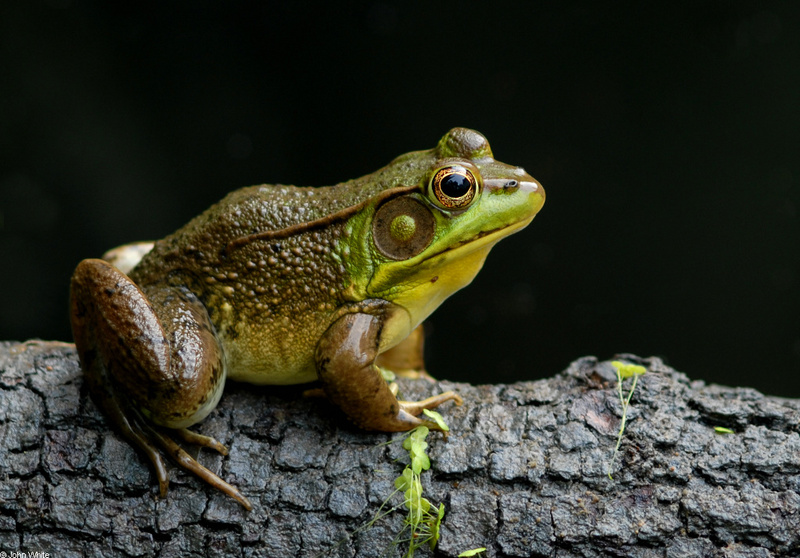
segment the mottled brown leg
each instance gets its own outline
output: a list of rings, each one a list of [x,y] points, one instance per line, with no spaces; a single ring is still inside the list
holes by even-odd
[[[166,496],[169,481],[167,472],[161,455],[141,427],[138,415],[127,403],[127,398],[118,395],[108,374],[109,350],[127,350],[133,358],[161,362],[170,360],[165,343],[149,343],[153,339],[164,336],[156,321],[142,320],[140,327],[141,336],[145,344],[134,341],[129,344],[123,343],[121,330],[125,328],[125,322],[132,320],[139,309],[148,307],[147,301],[135,285],[123,274],[107,263],[99,260],[84,260],[78,265],[72,279],[71,298],[71,315],[73,335],[87,384],[93,399],[98,406],[127,439],[150,459],[155,470],[161,495]],[[115,308],[115,295],[125,296],[137,292],[141,295],[132,297],[130,304]],[[96,293],[102,293],[107,297],[107,301],[98,302]],[[113,318],[105,316],[106,312],[114,314]]]
[[[398,402],[375,364],[379,343],[378,336],[382,328],[382,316],[354,312],[341,317],[326,331],[318,345],[316,356],[318,374],[328,398],[343,410],[356,425],[369,430],[391,431],[406,431],[421,425],[440,431],[435,422],[415,417],[425,408],[431,408],[451,399],[460,404],[461,398],[453,392],[447,392],[420,402]]]
[[[92,397],[119,430],[152,461],[155,470],[161,495],[166,496],[169,480],[158,446],[185,468],[193,472],[210,484],[229,494],[250,509],[250,505],[237,490],[203,467],[151,424],[151,420],[173,430],[185,440],[227,453],[226,448],[216,440],[186,431],[183,426],[191,423],[199,404],[207,412],[216,401],[211,396],[221,390],[224,380],[221,352],[204,308],[190,294],[166,289],[154,290],[149,297],[121,271],[103,260],[83,260],[73,275],[71,296],[73,333],[81,362]],[[146,409],[147,419],[142,413]]]

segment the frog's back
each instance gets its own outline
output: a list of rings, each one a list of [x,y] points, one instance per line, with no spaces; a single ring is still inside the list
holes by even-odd
[[[145,256],[133,272],[137,282],[152,282],[162,279],[166,273],[190,268],[197,270],[200,264],[216,267],[223,262],[229,243],[256,234],[281,231],[296,225],[334,216],[348,208],[356,206],[387,189],[407,185],[409,177],[416,177],[434,157],[433,150],[408,153],[397,158],[385,167],[371,174],[333,186],[319,187],[302,187],[282,185],[262,185],[247,187],[234,191],[171,235],[155,243],[153,250]]]
[[[232,240],[254,234],[285,229],[295,225],[315,220],[351,207],[372,194],[375,185],[361,180],[355,180],[335,186],[323,187],[302,187],[283,185],[260,185],[242,188],[231,193],[163,241],[170,244],[212,234],[217,242]]]
[[[230,242],[256,234],[287,229],[295,225],[319,219],[357,204],[362,199],[371,195],[375,185],[361,180],[355,180],[332,187],[301,187],[282,185],[261,185],[242,188],[231,193],[172,234],[156,242],[153,248],[141,261],[131,275],[140,284],[158,281],[168,274],[184,269],[199,269],[206,265],[219,266],[225,258],[225,252]]]

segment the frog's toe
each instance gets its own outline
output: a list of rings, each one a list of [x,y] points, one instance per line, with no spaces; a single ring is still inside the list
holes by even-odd
[[[459,406],[463,404],[463,400],[458,394],[453,391],[448,391],[437,395],[433,396],[420,401],[399,401],[400,406],[402,411],[406,412],[411,415],[416,416],[422,413],[424,409],[432,409],[448,401],[452,401]]]
[[[228,451],[227,447],[212,437],[199,434],[191,431],[185,428],[180,428],[173,431],[180,436],[182,440],[188,443],[212,449],[223,455],[228,456]]]
[[[168,491],[169,481],[169,476],[162,456],[155,444],[153,443],[149,428],[142,426],[143,422],[141,418],[138,414],[129,410],[130,417],[118,406],[111,403],[109,413],[112,419],[120,428],[123,433],[137,447],[145,453],[153,465],[156,475],[159,487],[159,493],[162,498],[166,497]]]
[[[202,465],[185,451],[173,440],[158,430],[152,428],[149,433],[152,438],[178,465],[191,472],[210,485],[235,499],[248,510],[252,510],[252,503],[235,487],[226,482],[214,473]],[[176,429],[180,436],[184,437],[187,431],[193,443],[196,437],[211,440],[227,452],[224,446],[212,438],[204,436],[181,429]]]

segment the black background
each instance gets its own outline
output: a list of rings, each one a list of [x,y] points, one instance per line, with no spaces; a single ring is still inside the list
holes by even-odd
[[[474,382],[503,382],[551,375],[585,353],[607,358],[620,351],[659,355],[694,378],[758,388],[773,394],[800,397],[800,228],[798,221],[800,162],[800,12],[794,3],[699,2],[655,8],[649,3],[480,2],[327,2],[128,2],[34,1],[0,4],[0,339],[70,338],[67,310],[69,276],[78,261],[125,242],[163,237],[234,188],[267,181],[324,186],[371,172],[403,152],[431,147],[452,126],[474,127],[487,136],[498,160],[523,166],[546,186],[547,204],[529,228],[497,245],[474,284],[448,301],[430,318],[429,367],[434,376]]]

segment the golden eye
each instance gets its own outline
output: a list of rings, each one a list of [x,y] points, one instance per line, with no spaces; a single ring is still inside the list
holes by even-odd
[[[431,180],[431,189],[435,200],[442,208],[452,210],[465,208],[474,200],[478,187],[478,182],[474,174],[463,166],[457,164],[439,169],[433,176]]]

